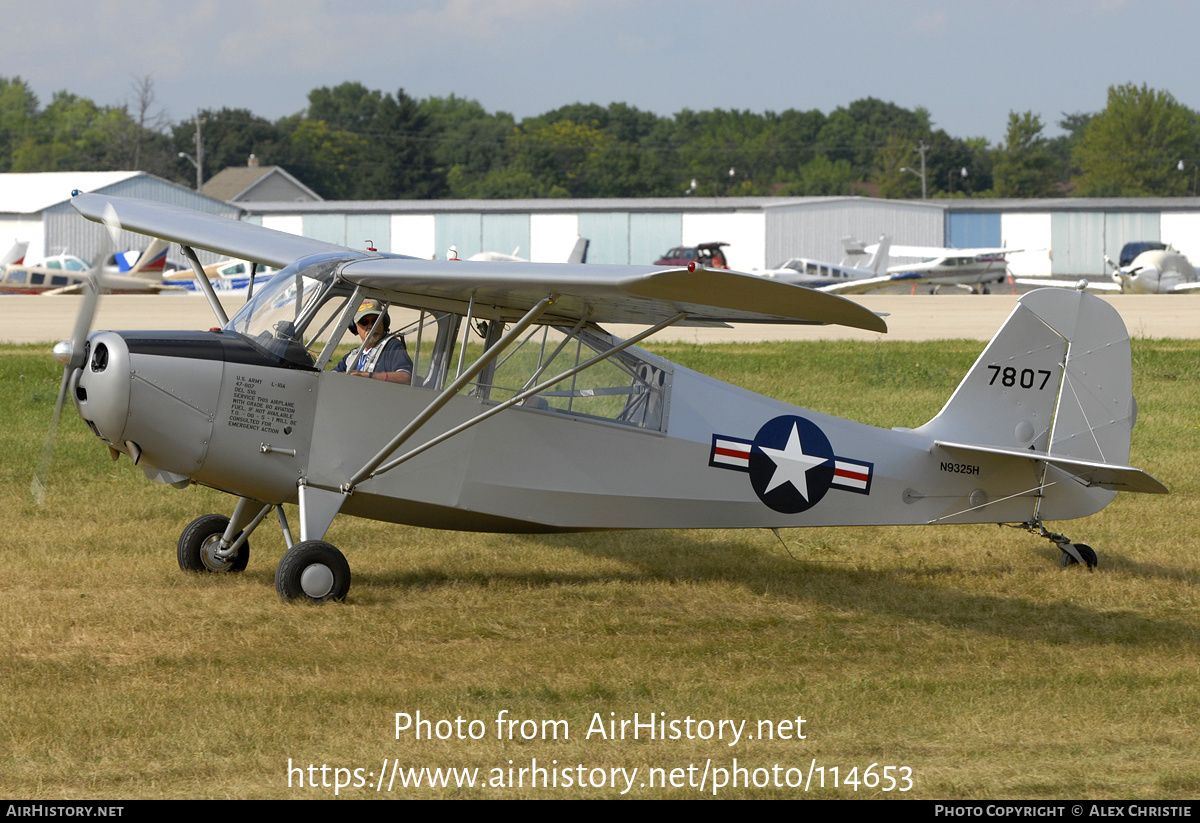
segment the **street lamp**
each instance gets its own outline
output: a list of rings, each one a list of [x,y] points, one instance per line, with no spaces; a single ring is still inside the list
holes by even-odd
[[[196,129],[195,134],[196,156],[195,158],[183,152],[179,152],[177,156],[182,159],[188,160],[196,169],[196,192],[201,193],[203,179],[202,172],[202,166],[204,158],[204,152],[201,134],[201,127],[202,119],[197,115],[194,119]]]
[[[182,159],[185,159],[195,167],[196,171],[196,177],[197,181],[196,185],[196,189],[199,193],[202,183],[202,173],[200,165],[195,158],[188,154],[180,151],[177,156]]]
[[[922,200],[927,199],[926,170],[926,153],[929,148],[922,140],[914,150],[920,154],[921,160],[921,169],[920,171],[907,167],[900,167],[901,172],[910,171],[921,179],[922,189]]]
[[[1191,196],[1196,196],[1197,186],[1197,178],[1200,173],[1200,164],[1198,164],[1194,161],[1191,161],[1191,165],[1194,171],[1193,180],[1193,185],[1191,191]],[[1176,164],[1177,171],[1184,172],[1187,164],[1182,159]]]
[[[953,168],[948,173],[948,193],[952,194],[953,188],[953,181],[955,174]],[[961,167],[959,171],[960,176],[965,180],[968,176],[968,171],[965,167]]]

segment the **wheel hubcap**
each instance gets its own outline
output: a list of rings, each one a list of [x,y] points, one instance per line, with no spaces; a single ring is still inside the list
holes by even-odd
[[[221,559],[217,557],[215,553],[219,550],[221,537],[223,535],[217,534],[207,538],[202,545],[200,554],[203,564],[209,571],[220,572],[228,571],[233,563],[233,558]]]
[[[324,564],[316,563],[306,567],[300,577],[300,585],[305,594],[311,598],[318,599],[326,596],[332,591],[334,583],[334,575],[331,569]]]

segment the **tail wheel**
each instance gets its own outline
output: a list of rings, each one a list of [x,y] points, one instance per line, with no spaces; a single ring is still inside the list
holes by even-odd
[[[212,572],[241,572],[247,567],[250,551],[248,540],[243,542],[234,556],[224,559],[217,557],[216,552],[220,547],[220,540],[229,524],[229,518],[219,514],[210,514],[198,518],[190,523],[182,532],[177,547],[177,557],[180,568],[185,571]]]
[[[345,598],[349,590],[351,578],[348,564],[343,554],[334,546],[323,541],[305,541],[295,545],[285,553],[277,568],[275,580],[276,590],[281,597],[288,600],[304,600],[315,603],[330,601],[339,601]]]
[[[1075,548],[1083,559],[1086,565],[1089,570],[1094,569],[1098,564],[1098,558],[1096,553],[1091,547],[1086,544],[1073,544]],[[1070,554],[1064,551],[1061,556],[1060,563],[1061,567],[1065,568],[1073,565],[1077,565],[1078,561]]]

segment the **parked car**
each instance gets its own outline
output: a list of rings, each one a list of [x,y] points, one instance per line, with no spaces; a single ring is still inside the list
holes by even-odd
[[[696,246],[679,246],[671,249],[654,262],[654,265],[680,265],[684,266],[693,263],[710,268],[729,269],[728,263],[721,249],[731,244],[721,242],[701,243]]]

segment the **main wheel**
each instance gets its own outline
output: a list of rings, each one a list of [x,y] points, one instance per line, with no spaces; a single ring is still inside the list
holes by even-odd
[[[180,568],[185,571],[232,572],[239,572],[244,570],[248,564],[250,549],[248,540],[242,543],[235,555],[228,559],[219,559],[215,553],[220,547],[220,540],[229,524],[229,518],[219,514],[210,514],[198,518],[190,523],[182,532],[177,547],[177,557]]]
[[[295,545],[285,553],[277,568],[275,582],[277,592],[284,599],[302,599],[312,602],[339,601],[345,598],[349,590],[351,578],[348,564],[342,553],[334,546],[323,541],[305,541]]]
[[[1098,558],[1096,553],[1091,547],[1086,544],[1073,544],[1075,548],[1083,559],[1089,570],[1098,566]],[[1064,551],[1060,560],[1060,565],[1064,568],[1078,564],[1078,561],[1071,555]]]

